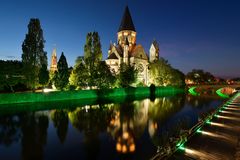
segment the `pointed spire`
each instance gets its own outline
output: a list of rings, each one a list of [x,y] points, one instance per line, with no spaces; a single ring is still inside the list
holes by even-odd
[[[57,57],[56,48],[54,48],[52,53],[51,62],[50,71],[54,73],[56,70],[57,72]]]
[[[122,18],[122,19],[118,32],[125,30],[127,30],[136,31],[132,20],[128,6],[126,6],[123,17]]]
[[[56,56],[56,48],[54,48],[52,54],[52,56]]]

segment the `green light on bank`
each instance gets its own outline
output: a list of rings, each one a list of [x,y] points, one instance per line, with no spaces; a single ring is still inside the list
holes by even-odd
[[[199,130],[198,128],[196,132],[198,133],[202,133],[201,128],[199,128]]]
[[[212,121],[208,120],[207,119],[206,124],[211,124],[211,122]]]
[[[179,148],[179,149],[184,151],[185,149],[184,144],[182,144]]]
[[[179,147],[181,144],[181,142],[178,142],[176,145],[176,147]]]
[[[216,91],[217,95],[223,98],[229,98],[229,96],[225,94],[224,94],[221,92],[222,88],[221,88]]]
[[[194,87],[189,88],[189,90],[188,90],[191,95],[195,96],[199,96],[200,94],[195,91],[195,87],[196,89],[195,85]]]

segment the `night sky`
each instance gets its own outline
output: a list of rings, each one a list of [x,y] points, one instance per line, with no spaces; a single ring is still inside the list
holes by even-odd
[[[69,65],[73,66],[77,56],[82,56],[87,32],[98,31],[100,35],[104,59],[106,59],[110,41],[116,42],[116,34],[119,27],[125,6],[128,5],[130,10],[137,33],[137,43],[142,44],[148,54],[151,42],[155,39],[160,43],[160,55],[168,60],[172,66],[186,73],[190,71],[194,68],[199,69],[203,69],[212,73],[216,76],[231,77],[235,77],[240,76],[240,1],[227,0],[223,1],[219,0],[124,0],[85,0],[43,0],[39,1],[33,0],[29,1],[23,0],[0,0],[0,59],[16,59],[21,60],[22,51],[21,46],[27,32],[27,28],[30,18],[39,18],[44,32],[45,44],[45,51],[47,51],[49,60],[54,46],[56,45],[58,57],[63,50],[67,59]]]

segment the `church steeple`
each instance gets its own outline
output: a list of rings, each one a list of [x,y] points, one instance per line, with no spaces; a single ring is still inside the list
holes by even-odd
[[[54,73],[56,70],[57,72],[57,57],[56,48],[54,48],[52,53],[51,62],[50,71]]]
[[[132,20],[128,6],[126,6],[122,19],[117,35],[118,40],[117,38],[118,43],[122,48],[123,49],[125,45],[126,42],[128,42],[129,52],[131,52],[133,48],[136,44],[136,31]]]
[[[118,32],[125,30],[129,30],[134,31],[136,32],[131,16],[128,6],[126,6],[122,19]]]

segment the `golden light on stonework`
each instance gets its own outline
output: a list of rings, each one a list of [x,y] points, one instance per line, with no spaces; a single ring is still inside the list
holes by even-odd
[[[116,145],[116,149],[119,153],[120,152],[122,151],[122,147],[120,143],[118,142]]]
[[[122,135],[121,133],[117,139],[116,147],[116,151],[123,154],[130,153],[134,152],[136,148],[135,145],[133,135],[126,131],[122,133]]]
[[[136,34],[135,33],[131,33],[132,36],[136,36]]]
[[[124,145],[122,147],[122,153],[127,153],[127,147],[128,146]]]
[[[129,148],[129,150],[130,152],[134,152],[135,150],[135,144],[131,144]]]
[[[124,32],[124,36],[127,36],[128,34],[128,32]]]
[[[123,135],[123,139],[125,139],[125,140],[129,138],[129,133],[128,132],[124,132]]]

